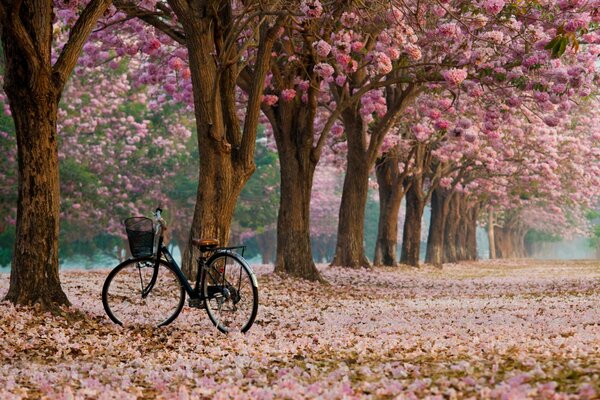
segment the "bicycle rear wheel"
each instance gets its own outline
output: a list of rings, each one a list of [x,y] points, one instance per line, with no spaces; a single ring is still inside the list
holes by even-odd
[[[145,297],[142,296],[143,291],[149,287],[154,271],[154,264],[155,260],[151,257],[144,257],[125,261],[113,269],[108,276],[103,286],[102,299],[105,311],[112,321],[118,324],[127,326],[139,324],[149,324],[155,326],[163,326],[169,324],[178,316],[185,302],[185,291],[178,277],[169,264],[162,260],[160,261],[157,279],[153,287]]]
[[[205,298],[205,307],[210,319],[217,328],[224,333],[236,331],[246,332],[252,325],[256,316],[258,307],[258,290],[256,278],[244,259],[235,253],[219,253],[210,259],[202,283],[202,291]]]

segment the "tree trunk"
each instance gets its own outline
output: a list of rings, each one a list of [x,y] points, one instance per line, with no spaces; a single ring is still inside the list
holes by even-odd
[[[443,262],[444,240],[444,234],[446,222],[448,214],[449,203],[453,195],[445,189],[438,187],[433,191],[431,201],[431,216],[427,244],[426,257],[425,262],[431,264],[437,267],[441,267]]]
[[[370,263],[365,254],[364,245],[364,218],[367,200],[369,171],[371,167],[368,157],[366,144],[364,140],[364,125],[356,109],[350,109],[343,113],[348,143],[347,164],[339,213],[336,254],[331,265],[336,266],[343,266],[355,268],[362,267],[369,267]]]
[[[369,267],[370,263],[365,254],[364,247],[364,218],[367,198],[369,173],[365,166],[356,168],[349,166],[354,163],[349,162],[347,171],[345,176],[341,202],[340,206],[336,250],[336,255],[331,265],[351,267],[355,268],[360,267]]]
[[[0,2],[0,27],[5,60],[4,87],[15,124],[18,161],[18,195],[16,232],[9,288],[6,299],[14,303],[24,305],[40,304],[43,309],[56,311],[57,306],[70,304],[60,285],[58,259],[59,211],[60,206],[57,122],[58,103],[65,83],[75,65],[83,44],[99,18],[109,5],[110,1],[94,0],[89,3],[70,32],[69,39],[61,51],[56,63],[52,66],[51,53],[53,26],[53,2],[24,0],[8,6]]]
[[[417,194],[422,192],[422,178],[411,178],[412,184],[406,193],[406,216],[404,225],[403,238],[400,263],[416,267],[419,266],[421,235],[422,217],[426,200]]]
[[[503,259],[514,258],[515,256],[514,242],[511,236],[511,232],[510,228],[495,226],[494,229],[494,236],[495,240],[496,254],[497,258]]]
[[[11,109],[15,123],[18,145],[19,175],[16,233],[9,289],[6,299],[18,304],[29,305],[40,303],[44,309],[51,309],[54,304],[70,304],[60,285],[58,261],[59,209],[59,194],[58,141],[56,123],[58,97],[49,89],[33,92],[12,87],[13,77],[7,75],[5,88],[11,103]]]
[[[478,202],[471,206],[467,213],[467,219],[468,217],[467,225],[466,248],[466,259],[474,261],[478,259],[477,242],[477,224],[479,213],[480,207],[480,203]]]
[[[453,196],[449,204],[448,215],[444,229],[444,262],[449,263],[454,263],[458,261],[456,242],[457,244],[456,238],[458,233],[460,220],[459,211],[459,203],[458,196]]]
[[[293,152],[279,151],[281,170],[281,199],[278,217],[277,230],[277,257],[275,272],[282,273],[311,280],[321,280],[320,275],[313,261],[310,237],[310,201],[313,176],[316,165],[312,163],[300,163]]]
[[[398,224],[398,217],[401,201],[404,195],[404,189],[399,168],[399,162],[398,149],[394,148],[381,158],[377,164],[376,169],[376,173],[379,190],[379,194],[380,202],[379,206],[380,212],[378,226],[378,233],[375,248],[374,265],[397,266],[397,246]]]
[[[487,230],[488,234],[489,252],[489,259],[495,259],[497,258],[495,242],[494,227],[494,212],[492,207],[490,205],[488,212],[488,219]]]
[[[276,241],[276,236],[274,230],[268,230],[257,236],[257,241],[259,249],[261,253],[262,261],[263,264],[270,264],[274,262],[276,249],[275,245]]]
[[[467,244],[468,218],[467,214],[468,212],[468,203],[465,198],[465,194],[457,193],[456,197],[457,203],[458,201],[459,220],[457,232],[455,239],[456,245],[456,253],[457,261],[466,260],[467,258],[467,250],[466,252]]]
[[[203,149],[200,164],[199,183],[193,219],[187,243],[182,260],[183,270],[186,276],[195,276],[195,259],[199,254],[191,243],[192,238],[213,238],[218,239],[220,244],[224,246],[228,244],[230,233],[230,227],[238,197],[254,169],[247,169],[233,162],[231,156],[218,145],[204,135],[198,134],[199,149]],[[196,125],[203,125],[201,121]]]
[[[193,238],[216,238],[222,246],[228,244],[234,209],[241,190],[255,170],[254,157],[255,141],[264,80],[269,67],[272,46],[277,36],[278,25],[268,28],[264,24],[257,32],[259,42],[254,69],[244,75],[247,79],[245,88],[248,98],[244,122],[242,128],[237,113],[236,93],[239,75],[238,64],[220,62],[231,57],[232,48],[223,46],[232,34],[233,14],[231,3],[213,0],[206,2],[186,2],[182,0],[169,0],[169,4],[177,16],[184,30],[194,95],[194,103],[200,158],[198,191],[190,233],[183,255],[182,268],[186,276],[194,276],[195,260],[198,251],[191,243]]]

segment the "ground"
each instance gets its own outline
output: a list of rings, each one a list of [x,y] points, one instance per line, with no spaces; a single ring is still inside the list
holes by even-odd
[[[256,266],[260,293],[260,307],[256,323],[248,333],[224,335],[214,329],[203,311],[186,307],[178,319],[166,328],[141,327],[125,329],[111,323],[103,311],[99,292],[108,270],[63,272],[61,278],[73,306],[89,316],[77,322],[14,307],[6,302],[0,302],[0,399],[41,398],[63,399],[216,398],[288,399],[303,398],[425,398],[560,399],[564,398],[591,399],[600,397],[600,262],[496,261],[444,266],[443,270],[426,267],[417,270],[408,268],[357,270],[319,266],[329,285],[286,279],[273,274],[270,266]],[[8,274],[0,274],[0,296],[4,296],[8,287]]]

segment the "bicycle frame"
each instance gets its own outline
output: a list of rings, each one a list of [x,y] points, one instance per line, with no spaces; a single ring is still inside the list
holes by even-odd
[[[157,280],[160,260],[162,255],[172,267],[174,271],[190,299],[206,300],[200,290],[200,285],[206,274],[205,266],[209,264],[212,259],[224,254],[230,253],[234,249],[246,247],[244,246],[221,247],[214,249],[210,257],[201,256],[198,260],[198,269],[195,284],[193,288],[166,246],[163,245],[163,238],[160,236],[155,257],[154,271],[151,279],[146,288],[143,289],[142,296],[144,298],[151,292]],[[258,286],[255,275],[251,271],[251,278],[255,286]],[[242,259],[244,263],[246,261]]]

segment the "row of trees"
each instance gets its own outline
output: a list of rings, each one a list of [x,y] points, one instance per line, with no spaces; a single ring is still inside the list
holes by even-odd
[[[192,236],[216,237],[227,243],[238,195],[256,168],[254,154],[260,118],[276,144],[281,170],[280,200],[278,213],[276,271],[311,279],[321,279],[311,257],[310,203],[316,166],[331,154],[344,154],[345,179],[342,190],[334,265],[368,266],[363,244],[365,208],[370,172],[376,163],[383,217],[376,260],[385,264],[395,264],[394,235],[398,199],[406,195],[407,211],[401,261],[417,266],[420,221],[425,204],[431,199],[434,212],[427,260],[436,264],[461,256],[458,250],[468,249],[479,208],[487,208],[498,253],[514,249],[522,230],[523,218],[511,219],[533,204],[547,218],[556,218],[577,205],[591,206],[599,177],[594,119],[585,121],[585,107],[598,110],[590,96],[597,85],[598,9],[596,2],[505,2],[501,0],[430,2],[332,2],[323,4],[316,0],[264,2],[181,1],[153,2],[100,1],[57,3],[53,14],[53,2],[25,0],[11,4],[0,3],[0,20],[5,57],[4,86],[15,125],[19,161],[17,227],[9,300],[26,304],[41,302],[44,307],[67,302],[58,279],[58,104],[67,77],[75,68],[78,54],[84,50],[77,72],[102,63],[119,64],[120,60],[142,54],[138,62],[126,64],[156,108],[193,106],[199,156],[198,190],[183,263],[188,272],[193,264]],[[119,162],[128,163],[136,154],[153,165],[155,144],[138,154],[131,142]],[[134,118],[130,123],[138,133],[129,139],[141,144],[145,126]],[[150,194],[129,178],[121,183]],[[54,14],[60,20],[61,35],[54,30]],[[501,220],[508,233],[493,228]],[[53,34],[58,50],[52,54]],[[90,34],[98,19],[100,29]],[[163,129],[173,130],[168,120]]]

